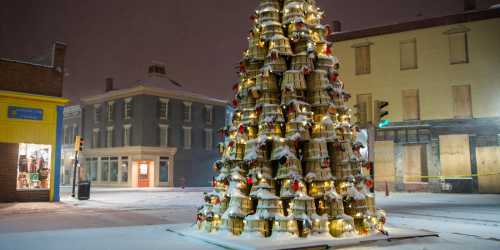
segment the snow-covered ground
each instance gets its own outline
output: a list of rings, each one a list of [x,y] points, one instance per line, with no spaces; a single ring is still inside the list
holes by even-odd
[[[63,203],[50,205],[40,203],[0,205],[0,249],[104,249],[218,249],[215,246],[165,231],[166,224],[193,222],[196,207],[203,203],[202,193],[206,189],[174,189],[122,190],[94,189],[90,201],[77,201],[65,194],[62,199]],[[388,212],[389,226],[431,230],[439,233],[440,237],[423,238],[386,242],[379,242],[372,244],[347,248],[350,249],[472,249],[500,249],[500,195],[474,195],[414,193],[393,193],[387,198],[381,192],[377,197],[377,205]]]

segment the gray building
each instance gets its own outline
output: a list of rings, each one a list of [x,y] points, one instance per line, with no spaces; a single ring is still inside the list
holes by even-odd
[[[112,80],[108,80],[106,93],[82,99],[82,118],[83,136],[85,140],[85,148],[82,154],[81,161],[84,176],[92,181],[93,185],[118,187],[199,186],[208,186],[213,174],[211,166],[218,156],[216,145],[220,140],[217,134],[218,129],[224,126],[227,102],[184,91],[174,82],[165,77],[152,76],[130,89],[112,90]],[[154,87],[159,80],[164,88]]]
[[[75,156],[75,149],[74,147],[75,137],[81,135],[82,121],[81,113],[82,115],[81,108],[79,105],[69,106],[64,108],[63,117],[63,136],[62,155],[61,160],[62,162],[60,174],[60,185],[68,185],[72,184],[73,169]]]

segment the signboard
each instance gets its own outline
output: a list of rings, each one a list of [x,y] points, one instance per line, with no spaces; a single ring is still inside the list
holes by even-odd
[[[16,119],[35,120],[43,120],[43,110],[41,109],[29,108],[21,107],[9,106],[8,109],[8,118],[11,119]]]

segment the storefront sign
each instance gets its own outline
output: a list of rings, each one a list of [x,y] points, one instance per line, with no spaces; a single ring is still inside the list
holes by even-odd
[[[15,119],[37,120],[43,120],[43,110],[41,109],[27,108],[21,107],[9,106],[8,109],[8,118]]]

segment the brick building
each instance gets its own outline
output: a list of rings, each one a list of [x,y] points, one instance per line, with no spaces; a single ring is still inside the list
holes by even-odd
[[[31,62],[9,59],[0,59],[0,154],[3,158],[0,162],[0,201],[59,201],[59,176],[63,106],[67,103],[66,99],[61,98],[62,94],[64,69],[64,59],[66,48],[65,44],[57,42],[53,46],[51,56],[46,62]]]

